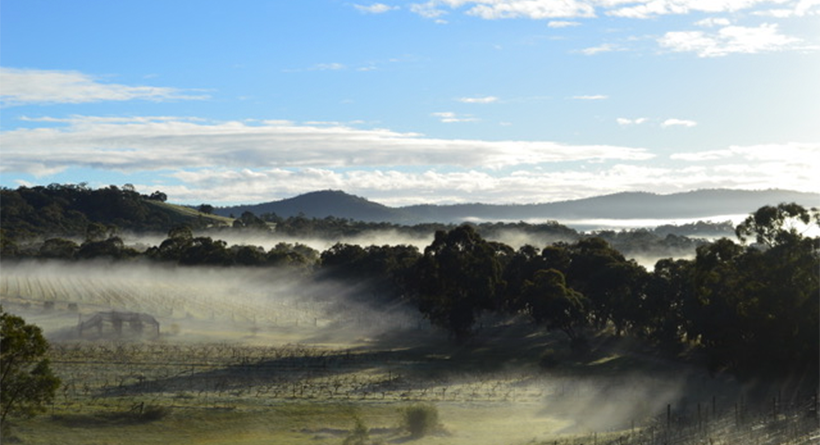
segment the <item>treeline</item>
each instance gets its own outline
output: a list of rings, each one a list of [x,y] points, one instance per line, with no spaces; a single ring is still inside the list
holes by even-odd
[[[745,376],[783,377],[788,373],[816,381],[820,359],[820,318],[818,272],[820,268],[820,237],[806,237],[801,230],[806,227],[820,228],[820,215],[793,203],[760,208],[734,229],[738,241],[724,238],[697,246],[694,259],[662,259],[647,271],[602,236],[581,236],[557,224],[519,226],[519,230],[542,231],[563,241],[514,248],[484,236],[494,230],[509,230],[510,225],[426,226],[436,230],[433,242],[421,251],[413,246],[363,246],[339,243],[321,253],[302,244],[281,243],[268,250],[254,245],[228,246],[226,242],[207,236],[197,236],[189,225],[174,226],[160,244],[140,251],[125,245],[112,226],[90,221],[83,229],[84,242],[55,237],[22,249],[4,241],[3,258],[23,257],[73,259],[108,258],[123,261],[136,260],[230,267],[290,267],[321,280],[342,281],[356,288],[362,300],[371,304],[412,304],[434,324],[450,332],[457,341],[469,340],[480,317],[490,314],[522,316],[546,329],[565,333],[573,351],[584,354],[589,334],[608,330],[614,335],[635,335],[668,352],[695,351],[713,371],[726,370]],[[342,229],[356,224],[342,219],[309,220],[303,217],[266,221],[251,214],[242,214],[228,230],[292,230],[297,233],[298,224],[325,225]],[[612,236],[646,241],[646,230],[608,234]],[[3,221],[9,221],[6,193],[4,189]],[[36,214],[42,209],[29,204]]]
[[[52,184],[47,186],[21,187],[14,189],[0,188],[0,255],[7,257],[61,256],[86,258],[102,254],[119,258],[135,255],[115,237],[125,232],[140,233],[166,233],[174,227],[188,225],[200,235],[218,239],[225,231],[242,230],[295,238],[310,238],[332,240],[363,236],[375,232],[388,232],[415,238],[430,237],[437,231],[447,231],[456,228],[454,224],[429,223],[410,226],[384,222],[365,222],[336,217],[310,218],[300,215],[284,218],[271,213],[256,215],[246,212],[232,220],[210,215],[214,207],[203,203],[195,209],[163,204],[168,197],[161,190],[148,195],[138,194],[130,184],[119,187],[113,185],[95,190],[83,184],[71,185]],[[701,238],[691,238],[684,235],[708,237],[727,232],[727,223],[699,222],[680,226],[663,226],[659,228],[617,231],[608,230],[591,233],[628,255],[679,256],[693,253],[695,248],[707,242]],[[504,240],[511,236],[526,237],[531,243],[546,244],[558,241],[574,242],[588,235],[552,221],[538,224],[498,222],[475,224],[474,228],[485,239]],[[208,264],[232,264],[224,254],[220,259],[211,259]],[[66,239],[81,244],[73,247]],[[191,264],[196,259],[188,258],[185,264]],[[196,242],[209,244],[204,238]],[[238,262],[245,265],[248,257]]]
[[[126,184],[121,188],[114,186],[91,190],[86,184],[73,185],[52,184],[47,186],[21,187],[14,189],[0,188],[0,226],[4,240],[8,242],[19,242],[46,235],[70,237],[84,235],[88,226],[93,223],[124,229],[144,231],[156,230],[167,231],[173,224],[181,222],[179,216],[159,206],[152,204],[167,200],[167,195],[159,191],[144,196],[135,191],[133,186]]]
[[[559,243],[539,249],[527,245],[513,252],[507,246],[485,241],[466,225],[448,233],[439,233],[417,262],[417,296],[420,309],[435,323],[450,330],[457,337],[468,338],[479,314],[486,312],[524,314],[547,329],[564,331],[577,352],[586,349],[585,332],[609,327],[616,335],[629,334],[641,337],[668,351],[678,352],[691,347],[701,351],[711,370],[727,369],[739,374],[772,376],[792,371],[816,380],[820,348],[820,316],[818,274],[820,267],[820,238],[803,237],[791,224],[796,221],[818,225],[818,216],[792,204],[761,208],[736,228],[741,244],[725,238],[699,248],[694,260],[661,259],[650,272],[628,259],[600,238],[583,239],[573,243]],[[752,245],[743,244],[751,237]]]

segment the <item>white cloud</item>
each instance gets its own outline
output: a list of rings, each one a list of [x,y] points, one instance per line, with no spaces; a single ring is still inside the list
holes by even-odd
[[[710,17],[698,21],[694,23],[697,26],[705,27],[709,27],[726,26],[731,25],[731,21],[729,19],[723,18]]]
[[[440,18],[448,14],[448,12],[438,7],[439,1],[433,0],[424,3],[410,4],[410,10],[415,13],[425,18],[434,19],[446,23]]]
[[[578,51],[585,55],[594,55],[599,53],[617,51],[620,49],[617,45],[606,43],[608,44],[603,44],[599,46],[586,48]]]
[[[553,20],[553,21],[548,22],[547,26],[551,28],[562,28],[580,26],[581,24],[580,22],[572,21],[557,21]]]
[[[642,118],[631,119],[627,118],[617,118],[616,121],[619,125],[624,126],[635,125],[639,125],[648,122],[648,118]]]
[[[376,14],[380,14],[388,12],[392,10],[398,9],[398,7],[389,6],[385,4],[379,3],[375,3],[370,5],[364,5],[354,4],[353,6],[358,10],[365,13]]]
[[[145,100],[158,101],[204,99],[206,95],[189,95],[180,90],[172,88],[143,86],[132,86],[110,83],[103,83],[92,76],[74,71],[64,71],[6,68],[0,68],[0,84],[2,88],[0,95],[0,105],[9,106],[32,104],[83,103],[109,101]]]
[[[453,112],[435,112],[430,114],[433,116],[439,118],[442,123],[453,123],[474,122],[479,120],[472,116],[468,115],[464,116],[460,116]]]
[[[711,161],[729,158],[735,154],[730,149],[725,149],[723,150],[715,150],[699,152],[683,153],[671,154],[670,159],[691,162]]]
[[[132,172],[156,171],[165,178],[144,186],[144,191],[163,190],[176,202],[253,203],[321,189],[340,189],[392,205],[404,205],[422,202],[539,202],[578,198],[618,191],[650,191],[661,193],[712,187],[816,189],[816,172],[820,170],[820,144],[796,143],[730,147],[725,149],[675,154],[667,163],[641,148],[599,145],[570,145],[547,141],[494,141],[432,138],[412,133],[400,133],[384,129],[359,129],[332,122],[317,122],[312,125],[283,121],[244,121],[220,122],[178,117],[105,117],[77,116],[65,119],[49,118],[27,119],[29,128],[0,132],[0,172],[8,174],[27,173],[43,177],[78,168]],[[619,118],[619,125],[638,125],[651,121],[646,118]],[[686,125],[682,119],[670,119],[664,123]]]
[[[735,158],[739,161],[750,162],[764,162],[797,163],[805,165],[809,171],[820,169],[820,144],[812,143],[796,143],[792,142],[780,144],[762,144],[746,146],[733,145],[726,149],[697,152],[689,152],[673,154],[669,157],[674,160],[680,160],[694,162],[700,162]]]
[[[121,118],[76,116],[68,119],[29,119],[29,123],[44,121],[48,127],[19,129],[0,133],[3,156],[0,173],[27,173],[46,176],[75,168],[122,171],[157,171],[166,178],[144,186],[146,191],[163,190],[177,202],[201,203],[260,202],[321,189],[340,189],[392,205],[404,205],[422,202],[538,202],[570,199],[621,191],[649,191],[663,193],[701,188],[727,187],[764,189],[776,187],[803,190],[816,188],[816,171],[820,171],[820,144],[795,143],[729,147],[724,149],[674,154],[669,160],[657,159],[645,149],[617,146],[569,145],[546,141],[492,141],[430,138],[411,133],[400,133],[383,129],[359,129],[327,122],[306,126],[287,121],[248,121],[220,122],[170,117]],[[621,119],[619,123],[634,125],[646,122],[647,118]]]
[[[667,119],[660,124],[663,128],[677,126],[689,127],[693,127],[697,125],[697,122],[691,120],[687,120],[672,118]]]
[[[310,70],[323,71],[335,71],[347,69],[346,65],[339,63],[321,63],[313,66]]]
[[[490,20],[518,18],[541,19],[570,18],[588,18],[595,17],[600,13],[617,17],[640,19],[647,19],[663,15],[680,15],[696,13],[730,13],[764,7],[768,5],[787,5],[792,15],[807,15],[817,10],[818,0],[625,0],[463,0],[430,0],[423,3],[413,3],[410,10],[427,18],[437,18],[451,11],[456,11]],[[576,23],[567,21],[553,21],[559,26]]]
[[[486,19],[526,18],[535,19],[590,17],[595,15],[593,6],[582,0],[543,1],[531,0],[480,0],[476,1],[444,0],[444,2],[454,6],[459,6],[463,4],[473,4],[466,10],[467,14],[476,16]]]
[[[478,104],[485,104],[497,102],[499,99],[494,96],[487,96],[483,97],[465,97],[457,99],[458,101],[463,103]]]
[[[448,167],[446,172],[431,167],[410,171],[394,168],[336,170],[322,167],[233,169],[220,167],[181,171],[173,175],[185,185],[159,188],[175,199],[196,203],[226,201],[253,203],[323,189],[340,189],[389,205],[395,206],[437,202],[533,203],[574,199],[622,191],[648,191],[663,193],[718,187],[754,189],[781,188],[816,192],[814,175],[820,168],[820,144],[776,144],[768,146],[733,146],[724,150],[673,155],[679,160],[673,164],[653,165],[642,163],[587,164],[550,169],[540,167],[500,172],[473,167],[461,169]],[[786,153],[791,159],[777,157],[778,153]]]
[[[383,129],[358,129],[346,126],[312,126],[281,122],[211,122],[181,118],[104,118],[76,116],[69,119],[49,119],[50,127],[17,129],[0,133],[0,144],[3,148],[3,161],[0,172],[21,172],[39,174],[71,166],[122,171],[148,171],[214,167],[239,168],[336,168],[362,166],[404,166],[449,165],[461,168],[481,167],[488,168],[558,162],[607,160],[645,160],[653,157],[646,149],[605,145],[569,145],[546,141],[495,141],[427,138],[415,133],[400,133]],[[445,113],[436,117],[443,119],[464,119]],[[53,126],[62,122],[64,126]]]
[[[750,54],[764,52],[780,51],[793,47],[800,39],[780,34],[777,24],[762,24],[757,27],[729,26],[721,28],[717,33],[706,33],[702,31],[690,31],[668,32],[657,41],[661,46],[676,52],[695,52],[700,57],[719,57],[734,53],[745,53]]]
[[[801,47],[796,44],[802,39],[778,34],[777,25],[765,24],[756,27],[730,26],[734,20],[755,15],[763,15],[782,19],[791,17],[820,16],[820,0],[429,0],[422,3],[412,3],[409,9],[416,14],[439,21],[442,16],[451,13],[460,13],[488,20],[525,18],[539,20],[548,20],[547,27],[556,28],[581,25],[575,18],[595,18],[602,14],[620,18],[644,20],[667,15],[710,15],[695,22],[695,26],[703,28],[721,28],[718,32],[710,33],[699,31],[673,31],[665,33],[658,41],[662,47],[675,51],[697,53],[702,57],[713,57],[736,53],[758,53],[768,51],[811,49],[816,51],[817,47]],[[578,50],[580,54],[591,55],[614,51],[623,51],[632,46],[628,44],[619,45],[607,43]],[[646,37],[631,36],[627,41],[641,40]]]
[[[623,7],[615,6],[607,11],[608,15],[620,17],[643,19],[661,15],[679,14],[687,14],[697,12],[716,13],[733,12],[752,8],[761,4],[770,3],[783,3],[784,0],[640,0],[620,3],[629,4]]]
[[[808,16],[815,16],[820,15],[820,0],[802,0],[795,2],[791,2],[795,5],[791,9],[785,8],[779,8],[752,12],[755,15],[779,18],[801,17]]]
[[[577,100],[588,100],[592,101],[599,100],[604,100],[608,99],[608,95],[582,95],[578,96],[573,96],[572,99]]]

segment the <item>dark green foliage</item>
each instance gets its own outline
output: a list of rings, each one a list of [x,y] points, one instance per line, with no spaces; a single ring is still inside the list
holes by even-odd
[[[571,340],[578,338],[579,334],[577,328],[583,325],[586,313],[584,296],[578,292],[568,288],[564,276],[560,271],[553,269],[537,271],[534,275],[532,281],[526,280],[522,289],[520,300],[524,311],[529,314],[536,323],[545,325],[549,330],[558,329],[566,333]]]
[[[419,307],[423,314],[435,324],[448,330],[457,340],[462,341],[469,337],[476,319],[482,312],[499,308],[503,305],[495,298],[502,293],[502,265],[499,259],[498,245],[487,241],[480,237],[473,227],[465,224],[448,232],[437,232],[433,243],[425,249],[424,256],[418,261],[416,270]]]
[[[202,218],[181,219],[164,210],[165,195],[140,196],[129,186],[92,190],[83,185],[1,189],[0,252],[4,259],[19,257],[74,260],[101,258],[120,260],[140,258],[189,266],[206,265],[225,267],[292,267],[301,274],[317,273],[316,278],[342,282],[367,304],[386,305],[412,300],[427,319],[450,332],[460,342],[469,338],[480,315],[488,313],[523,314],[539,325],[567,333],[573,351],[580,352],[588,347],[584,333],[590,328],[640,336],[667,352],[698,351],[713,370],[727,369],[739,375],[773,377],[796,373],[816,379],[820,352],[819,294],[820,238],[804,237],[805,226],[818,226],[820,212],[791,203],[762,207],[735,228],[740,244],[725,238],[709,243],[658,231],[599,232],[596,236],[583,236],[558,224],[494,223],[456,226],[440,224],[402,226],[386,223],[367,223],[332,217],[317,219],[298,215],[284,219],[271,213],[260,218],[247,211],[231,226],[201,234]],[[217,237],[219,230],[247,230],[333,239],[376,231],[395,231],[405,235],[428,236],[435,229],[434,241],[421,253],[413,246],[362,246],[339,243],[322,253],[302,244],[279,243],[267,252],[259,246],[229,246]],[[659,260],[651,273],[623,255],[624,249],[635,252],[647,246],[664,246],[669,249],[691,249],[698,245],[695,260]],[[118,235],[122,229],[141,231],[167,229],[167,240],[141,253],[125,245]],[[487,237],[500,238],[509,231],[564,240],[540,247],[525,245],[516,251]],[[691,231],[711,230],[709,225],[694,225]],[[46,241],[29,241],[39,235]]]
[[[438,409],[434,405],[424,404],[418,404],[406,408],[402,411],[403,427],[413,438],[419,438],[432,433],[441,427],[439,419]]]
[[[544,369],[552,369],[560,364],[560,360],[557,353],[554,349],[551,348],[544,351],[541,356],[538,363],[539,366]]]
[[[245,211],[238,219],[234,220],[233,227],[236,228],[266,231],[269,229],[267,223],[263,220],[259,218],[249,211]]]
[[[602,238],[588,238],[566,247],[570,261],[565,273],[568,285],[583,294],[589,300],[589,313],[592,323],[601,328],[609,322],[613,323],[618,333],[628,330],[634,325],[635,319],[639,316],[638,309],[646,278],[646,271],[633,260],[627,260],[621,253],[614,249]]]
[[[159,199],[138,194],[132,187],[125,186],[121,189],[115,186],[92,190],[84,184],[76,185],[52,184],[48,186],[20,187],[15,190],[4,188],[0,191],[0,200],[2,207],[0,214],[0,224],[4,231],[4,237],[17,243],[39,236],[62,237],[80,237],[93,241],[98,241],[111,237],[117,228],[138,231],[165,231],[181,218],[177,214],[155,204]]]
[[[27,323],[20,317],[7,313],[0,308],[0,365],[0,422],[5,423],[8,416],[21,416],[28,417],[44,410],[46,405],[54,398],[56,390],[60,384],[60,379],[55,376],[50,368],[49,361],[45,356],[49,346],[39,327]]]
[[[809,372],[815,375],[820,357],[820,341],[817,334],[820,330],[818,299],[820,286],[817,272],[820,268],[820,239],[805,238],[778,224],[783,224],[783,218],[769,218],[771,208],[762,208],[763,215],[754,215],[745,221],[768,221],[769,226],[758,226],[755,230],[764,249],[744,248],[726,239],[699,250],[694,266],[694,284],[696,288],[697,302],[688,315],[691,321],[690,336],[698,338],[705,348],[713,369],[727,368],[745,374],[761,372],[781,375],[793,372]],[[741,224],[738,233],[747,233]]]
[[[171,414],[172,410],[170,407],[161,406],[157,405],[148,405],[143,408],[139,414],[138,418],[143,421],[148,422],[160,420],[166,417]]]
[[[373,246],[363,247],[356,245],[338,243],[321,254],[321,278],[345,282],[359,290],[358,294],[368,296],[369,303],[379,303],[388,304],[402,299],[412,292],[412,286],[414,282],[414,268],[421,255],[416,247],[404,245],[390,246]]]
[[[817,224],[820,219],[820,212],[816,209],[808,210],[794,203],[782,203],[777,206],[763,206],[736,227],[736,236],[744,243],[748,237],[754,235],[756,242],[771,247],[780,244],[787,244],[795,241],[800,237],[798,224],[806,225]]]
[[[80,247],[73,241],[61,238],[52,238],[46,240],[41,246],[39,250],[39,257],[49,259],[74,259]]]

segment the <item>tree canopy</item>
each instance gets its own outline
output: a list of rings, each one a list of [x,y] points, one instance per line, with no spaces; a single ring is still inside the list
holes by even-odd
[[[56,391],[60,384],[60,379],[55,376],[50,368],[49,361],[45,356],[49,346],[39,327],[26,323],[21,317],[6,313],[0,306],[0,332],[3,336],[0,340],[0,390],[0,420],[4,425],[8,416],[31,416],[44,410],[45,405],[53,399]]]

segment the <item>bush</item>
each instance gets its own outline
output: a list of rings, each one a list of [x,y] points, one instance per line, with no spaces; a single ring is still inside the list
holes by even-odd
[[[555,367],[559,365],[560,361],[556,352],[554,349],[547,349],[541,356],[539,360],[539,366],[543,369],[550,369]]]
[[[343,445],[367,445],[369,438],[369,430],[362,420],[357,415],[354,420],[355,424],[353,429],[348,436],[344,439]]]
[[[439,417],[437,408],[433,405],[419,404],[407,408],[403,410],[403,428],[409,432],[412,437],[418,438],[433,432],[439,427]]]
[[[162,406],[154,405],[147,405],[144,409],[140,414],[139,419],[147,422],[159,420],[163,419],[171,413],[171,408]]]

